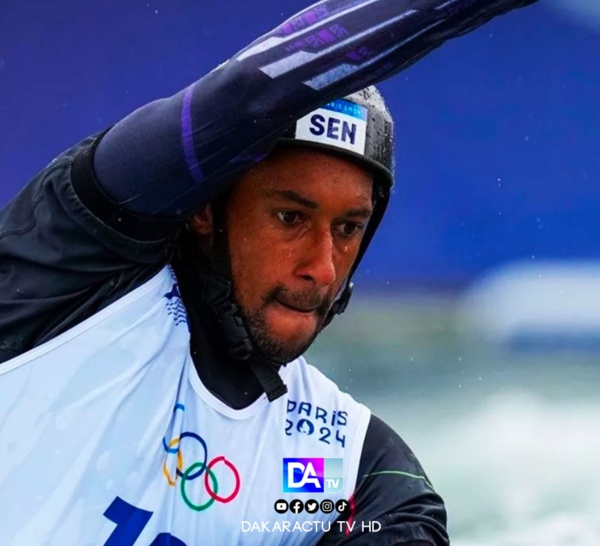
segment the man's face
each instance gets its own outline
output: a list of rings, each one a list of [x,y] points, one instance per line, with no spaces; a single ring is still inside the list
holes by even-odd
[[[372,213],[372,174],[348,160],[309,149],[291,148],[277,151],[246,173],[234,187],[225,207],[225,219],[230,255],[234,294],[256,346],[266,356],[281,363],[293,360],[307,349],[319,332],[328,313],[357,256],[365,227]]]

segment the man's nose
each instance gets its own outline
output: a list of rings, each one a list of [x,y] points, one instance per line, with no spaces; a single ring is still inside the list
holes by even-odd
[[[329,286],[336,280],[336,271],[334,261],[334,246],[332,234],[330,230],[319,230],[306,244],[303,258],[297,272],[301,276],[311,280],[316,284],[322,286]]]

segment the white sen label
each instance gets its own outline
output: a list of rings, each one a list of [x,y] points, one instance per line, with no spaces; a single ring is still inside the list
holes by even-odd
[[[321,143],[347,150],[363,155],[365,150],[367,123],[367,108],[343,99],[340,99],[329,103],[305,116],[297,121],[295,137],[300,140]]]

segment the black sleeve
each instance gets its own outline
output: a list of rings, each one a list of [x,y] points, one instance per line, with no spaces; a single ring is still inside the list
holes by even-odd
[[[449,546],[449,540],[446,529],[446,511],[441,497],[437,494],[415,456],[403,440],[387,425],[377,417],[372,416],[367,432],[360,463],[356,488],[348,511],[341,516],[319,542],[317,546]]]
[[[140,214],[180,216],[190,215],[223,191],[237,175],[265,157],[292,123],[321,105],[378,82],[404,69],[448,40],[472,30],[498,15],[531,3],[536,0],[324,0],[307,8],[254,42],[207,75],[175,95],[146,105],[115,125],[101,142],[93,161],[99,182],[111,199]]]
[[[168,220],[142,218],[126,213],[96,194],[94,208],[109,207],[103,222],[83,203],[72,187],[75,179],[80,186],[96,188],[91,167],[91,151],[99,137],[90,137],[58,157],[26,186],[0,213],[0,364],[52,338],[93,314],[147,280],[166,262],[179,224]]]

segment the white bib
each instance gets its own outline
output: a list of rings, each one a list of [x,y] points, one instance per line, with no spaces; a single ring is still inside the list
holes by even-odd
[[[190,355],[187,320],[173,272],[166,267],[153,279],[105,309],[51,341],[0,366],[0,545],[5,546],[154,546],[295,545],[314,544],[340,514],[308,511],[279,513],[275,509],[276,501],[314,501],[350,499],[355,487],[359,462],[370,412],[301,358],[282,368],[281,374],[290,392],[271,404],[264,395],[244,410],[232,410],[207,391],[199,379]]]

